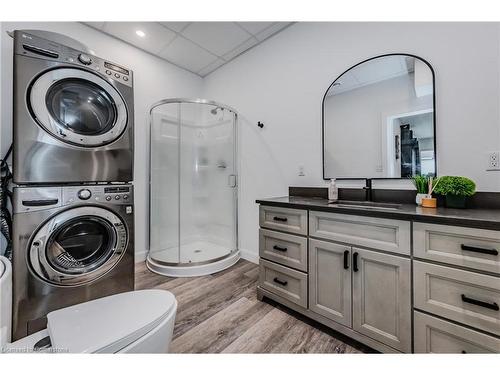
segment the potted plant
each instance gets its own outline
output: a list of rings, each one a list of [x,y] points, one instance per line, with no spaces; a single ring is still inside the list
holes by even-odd
[[[416,204],[421,206],[422,198],[426,198],[428,193],[428,181],[427,177],[420,175],[416,175],[411,178],[412,182],[415,187],[417,191],[416,198]]]
[[[465,208],[467,198],[475,194],[475,190],[476,186],[474,182],[470,179],[465,177],[457,176],[443,176],[440,180],[439,186],[436,187],[435,192],[441,195],[444,195],[446,199],[446,206],[450,208]]]
[[[437,199],[432,197],[432,195],[434,191],[438,185],[441,180],[441,178],[429,176],[427,179],[428,190],[428,194],[423,198],[422,199],[422,203],[421,205],[426,208],[436,208],[437,206]]]

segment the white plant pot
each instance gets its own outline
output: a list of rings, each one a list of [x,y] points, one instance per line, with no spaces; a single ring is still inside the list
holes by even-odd
[[[417,193],[416,196],[416,204],[420,206],[422,205],[422,199],[425,198],[429,197],[429,195],[427,194],[421,193]]]

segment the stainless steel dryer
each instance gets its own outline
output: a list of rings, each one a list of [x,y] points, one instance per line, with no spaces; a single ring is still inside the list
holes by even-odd
[[[14,31],[14,116],[13,181],[18,184],[41,184],[95,182],[130,182],[133,178],[133,79],[131,70],[97,57],[22,31]]]
[[[134,248],[133,187],[128,185],[109,185],[42,187],[20,187],[14,188],[13,210],[14,214],[13,237],[13,339],[16,340],[44,328],[46,323],[46,314],[54,310],[101,297],[134,289]]]

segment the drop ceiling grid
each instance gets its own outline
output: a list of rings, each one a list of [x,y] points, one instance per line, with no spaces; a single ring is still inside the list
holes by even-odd
[[[142,23],[126,22],[88,22],[87,25],[113,36],[135,46],[202,77],[207,75],[248,50],[254,47],[291,24],[290,22],[146,22]],[[134,34],[137,29],[145,29],[146,37],[154,37],[143,42]],[[155,39],[158,40],[159,49],[155,51],[153,47]],[[160,37],[160,29],[165,30],[165,38]],[[128,35],[123,31],[130,27]],[[149,28],[151,35],[146,32]]]

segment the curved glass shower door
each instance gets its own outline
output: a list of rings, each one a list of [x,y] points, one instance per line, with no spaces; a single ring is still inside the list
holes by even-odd
[[[225,106],[205,101],[167,101],[153,108],[151,112],[150,239],[150,251],[147,264],[155,271],[166,274],[183,275],[176,272],[164,271],[169,267],[197,267],[218,262],[233,264],[224,261],[237,254],[236,124],[237,116],[235,112]],[[202,273],[211,273],[219,269],[207,267],[211,272],[201,270]]]

